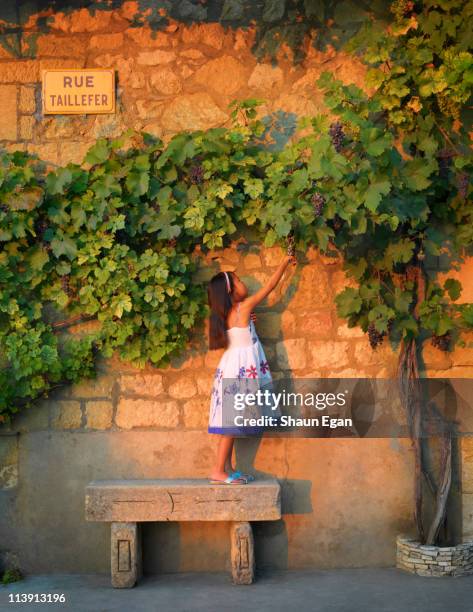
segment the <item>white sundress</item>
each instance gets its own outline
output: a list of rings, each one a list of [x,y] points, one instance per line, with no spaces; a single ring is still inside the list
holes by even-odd
[[[239,391],[246,391],[238,385],[246,379],[251,389],[246,388],[247,392],[254,392],[255,388],[271,388],[272,378],[270,370],[263,347],[257,335],[254,323],[250,320],[248,327],[232,327],[227,330],[228,346],[220,360],[215,375],[211,394],[208,433],[214,433],[232,435],[257,433],[261,432],[263,428],[230,428],[223,414],[223,404],[224,394],[232,390],[230,383],[233,381],[233,394],[235,390],[235,386],[239,386]],[[240,303],[237,307],[237,321],[238,321]]]

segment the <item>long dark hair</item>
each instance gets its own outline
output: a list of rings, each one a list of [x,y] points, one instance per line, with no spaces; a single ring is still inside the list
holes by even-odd
[[[224,272],[220,272],[213,276],[209,282],[207,290],[208,296],[208,302],[211,310],[209,326],[209,349],[216,349],[227,347],[226,324],[226,319],[232,305],[231,293],[234,287],[233,276],[231,272],[227,272],[230,288],[230,294],[228,290],[226,277]]]

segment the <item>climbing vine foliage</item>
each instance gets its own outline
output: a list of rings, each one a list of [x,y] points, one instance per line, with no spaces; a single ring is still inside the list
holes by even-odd
[[[191,333],[205,315],[205,287],[194,280],[202,252],[222,247],[250,226],[266,245],[283,244],[292,235],[300,253],[312,245],[325,252],[340,251],[346,271],[359,285],[344,289],[336,298],[338,314],[368,333],[373,349],[386,337],[393,341],[425,335],[445,351],[462,342],[460,332],[473,326],[473,304],[457,303],[462,285],[452,277],[441,284],[430,275],[419,317],[414,316],[415,284],[411,269],[441,256],[457,261],[473,244],[473,212],[470,181],[472,163],[468,129],[468,108],[473,82],[473,61],[465,32],[470,2],[393,2],[393,22],[387,27],[370,21],[351,42],[351,48],[367,64],[370,94],[324,73],[314,86],[323,89],[329,114],[301,118],[299,136],[278,150],[267,146],[270,135],[258,114],[259,99],[232,104],[232,126],[178,134],[167,144],[147,133],[127,131],[118,139],[98,139],[81,165],[70,164],[50,172],[39,158],[19,151],[0,155],[0,419],[4,421],[55,386],[93,375],[96,353],[109,357],[117,350],[120,357],[137,365],[163,366],[184,349]],[[64,321],[95,320],[94,331],[82,336],[61,333]]]

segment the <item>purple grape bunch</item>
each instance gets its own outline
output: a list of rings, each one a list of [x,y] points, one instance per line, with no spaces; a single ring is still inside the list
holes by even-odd
[[[447,352],[450,346],[451,336],[450,332],[446,332],[445,334],[441,335],[434,334],[432,337],[431,342],[432,345],[442,351]]]
[[[70,285],[70,276],[71,275],[67,274],[61,277],[61,285],[63,290],[69,297],[72,295],[72,291]]]
[[[345,135],[343,130],[343,126],[341,122],[337,121],[338,122],[331,123],[329,130],[329,134],[332,140],[333,145],[336,151],[339,152],[342,150]]]
[[[200,184],[203,182],[204,178],[204,170],[202,166],[200,165],[195,165],[193,166],[192,166],[189,173],[189,177],[192,184]]]
[[[293,234],[292,233],[288,235],[287,240],[287,255],[292,256],[296,255],[295,254],[295,238]]]
[[[371,322],[368,327],[368,336],[371,348],[376,349],[378,345],[380,345],[383,341],[384,336],[386,335],[385,332],[379,332],[376,328],[373,322]]]
[[[315,214],[318,217],[322,215],[323,210],[325,206],[326,200],[324,196],[320,193],[319,192],[315,192],[312,196],[311,198],[311,202],[313,206]]]

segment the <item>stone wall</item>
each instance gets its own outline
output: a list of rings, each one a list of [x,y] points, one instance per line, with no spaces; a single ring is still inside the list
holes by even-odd
[[[297,116],[314,114],[323,110],[322,96],[314,84],[322,70],[331,70],[340,78],[363,86],[364,69],[361,64],[332,48],[320,53],[308,41],[305,61],[294,65],[291,49],[280,53],[279,62],[258,63],[252,51],[256,32],[255,27],[231,29],[216,23],[190,24],[172,22],[158,31],[147,24],[140,28],[134,25],[133,3],[127,2],[117,11],[96,11],[94,15],[85,9],[49,15],[47,31],[42,31],[39,18],[30,17],[26,23],[13,43],[0,45],[0,97],[3,111],[0,117],[0,143],[10,148],[36,152],[53,164],[80,162],[88,148],[97,137],[117,135],[130,126],[165,138],[182,129],[200,129],[228,124],[229,118],[228,104],[235,98],[257,97],[266,99],[262,115],[281,110],[288,130]],[[117,80],[117,112],[112,115],[43,116],[41,110],[41,70],[50,68],[101,68],[115,68]]]
[[[455,546],[449,547],[441,547],[421,545],[413,539],[397,536],[397,553],[396,566],[415,574],[423,576],[461,576],[468,575],[473,573],[473,540],[468,540]]]
[[[8,148],[34,151],[53,165],[79,161],[97,137],[116,135],[131,126],[168,138],[178,130],[224,125],[229,122],[228,102],[254,95],[267,99],[262,114],[281,111],[287,127],[300,115],[325,111],[314,81],[323,69],[333,70],[341,79],[363,86],[362,66],[332,48],[320,53],[307,44],[305,61],[295,65],[288,50],[274,66],[269,62],[257,63],[251,49],[255,28],[229,30],[216,23],[187,25],[171,22],[161,31],[133,26],[133,3],[126,2],[116,11],[75,11],[48,16],[48,32],[38,32],[38,20],[29,19],[18,39],[20,58],[0,46],[0,142]],[[135,369],[115,358],[99,362],[99,377],[58,391],[0,432],[0,554],[16,556],[25,572],[109,572],[109,526],[84,522],[84,487],[93,478],[206,477],[218,442],[206,432],[211,384],[221,351],[207,351],[204,329],[197,331],[187,354],[164,369]],[[280,478],[283,489],[283,521],[255,526],[257,563],[261,567],[346,567],[395,565],[395,535],[412,531],[412,457],[407,439],[292,439],[238,440],[237,453],[240,468]],[[373,353],[366,336],[337,317],[333,298],[347,283],[340,260],[309,252],[306,260],[257,311],[257,324],[274,376],[321,377],[387,377],[395,375],[397,351],[384,344]],[[228,524],[182,524],[144,525],[144,571],[220,570],[229,566]],[[116,67],[118,84],[117,112],[113,115],[47,116],[41,114],[40,70],[53,67],[111,67]],[[218,269],[235,269],[251,289],[262,285],[283,256],[278,249],[260,249],[246,242],[209,255],[199,277],[202,281]],[[473,351],[464,348],[446,356],[428,343],[425,348],[426,376],[473,376]],[[472,530],[472,453],[464,446],[464,531]],[[472,263],[469,259],[462,268],[448,276],[459,278],[464,286],[463,301],[473,301]],[[87,332],[87,324],[70,329],[75,334]]]

